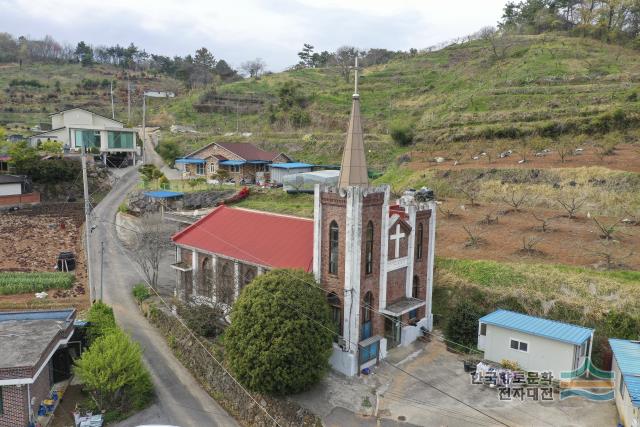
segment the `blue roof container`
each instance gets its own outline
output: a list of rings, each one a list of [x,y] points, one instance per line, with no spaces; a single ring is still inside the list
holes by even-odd
[[[297,162],[292,162],[288,163],[274,163],[270,165],[271,168],[292,169],[294,169],[311,168],[313,165],[305,163]]]
[[[551,339],[576,345],[580,345],[590,338],[594,330],[589,328],[532,316],[500,309],[481,318],[479,322],[542,337]]]
[[[618,366],[623,376],[623,380],[626,386],[634,406],[640,407],[640,342],[620,339],[609,339],[609,343]]]
[[[157,191],[153,191],[145,192],[144,195],[154,198],[160,198],[164,199],[169,198],[174,198],[181,197],[185,194],[184,193],[164,190],[159,190]]]

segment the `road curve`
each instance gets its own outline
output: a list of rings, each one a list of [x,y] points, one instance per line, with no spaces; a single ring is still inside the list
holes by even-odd
[[[100,243],[104,241],[104,286],[103,293],[104,301],[113,307],[118,324],[132,336],[143,348],[145,361],[151,373],[157,396],[156,403],[149,408],[117,425],[121,427],[132,427],[142,424],[167,424],[181,427],[238,426],[237,422],[204,391],[192,375],[175,357],[161,335],[141,314],[131,295],[132,285],[143,280],[138,267],[131,259],[126,249],[120,244],[115,232],[115,217],[118,207],[128,192],[136,185],[138,174],[136,169],[132,168],[121,177],[109,193],[93,211],[95,228],[90,235],[94,283],[98,288],[100,273]]]

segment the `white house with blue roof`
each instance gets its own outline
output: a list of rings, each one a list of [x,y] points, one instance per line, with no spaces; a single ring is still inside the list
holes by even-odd
[[[609,339],[609,343],[613,353],[612,371],[614,372],[615,386],[615,400],[621,424],[627,427],[636,427],[640,426],[640,341],[625,340],[619,339]]]
[[[594,330],[583,327],[500,309],[483,317],[479,321],[478,338],[478,348],[484,351],[485,359],[499,363],[506,359],[515,362],[525,370],[541,372],[549,371],[553,372],[554,378],[558,378],[561,372],[568,372],[579,368],[591,354]]]

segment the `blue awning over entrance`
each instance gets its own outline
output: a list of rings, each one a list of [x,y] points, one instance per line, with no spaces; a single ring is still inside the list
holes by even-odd
[[[227,160],[219,162],[220,165],[227,166],[237,166],[242,165],[246,163],[246,161],[240,160]]]
[[[180,159],[176,159],[175,163],[180,164],[204,164],[205,162],[206,161],[202,159],[188,158],[178,158]]]

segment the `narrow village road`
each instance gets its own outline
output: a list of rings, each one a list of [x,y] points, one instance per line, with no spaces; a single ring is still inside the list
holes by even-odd
[[[137,181],[137,170],[132,168],[120,178],[111,191],[94,210],[96,228],[91,233],[93,275],[97,295],[99,295],[100,261],[100,244],[104,241],[104,286],[103,293],[104,301],[113,307],[118,324],[126,330],[143,348],[145,361],[151,373],[157,396],[156,403],[144,411],[119,424],[118,427],[132,427],[143,424],[165,424],[182,427],[227,426],[238,426],[237,422],[230,416],[203,390],[195,379],[174,356],[161,335],[141,314],[131,295],[131,289],[133,284],[143,281],[139,268],[131,259],[126,249],[120,243],[115,234],[115,216],[119,205],[129,190],[133,188]]]

